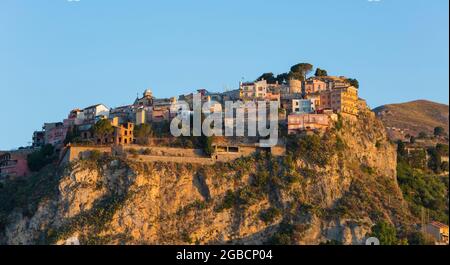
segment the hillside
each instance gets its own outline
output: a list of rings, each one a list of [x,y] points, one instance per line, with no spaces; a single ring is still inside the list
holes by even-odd
[[[383,221],[396,227],[400,236],[404,234],[415,221],[407,208],[396,179],[396,148],[388,141],[382,124],[369,110],[363,110],[358,121],[342,117],[333,130],[321,136],[291,137],[289,145],[289,156],[276,158],[264,153],[242,158],[232,162],[209,165],[178,164],[157,162],[147,163],[107,156],[79,161],[57,171],[48,169],[29,179],[27,183],[6,183],[1,187],[5,202],[0,208],[0,244],[42,244],[63,243],[70,238],[77,238],[81,244],[281,244],[317,244],[331,242],[347,244],[362,244],[374,225]]]
[[[415,136],[417,136],[422,131],[432,136],[434,128],[439,126],[443,127],[448,134],[449,122],[449,106],[447,105],[424,100],[411,101],[411,102],[396,104],[389,104],[378,107],[373,110],[382,121],[387,128],[396,128],[400,130],[388,130],[390,135],[394,138],[401,138],[401,133],[398,131],[403,131],[403,135],[409,134]]]

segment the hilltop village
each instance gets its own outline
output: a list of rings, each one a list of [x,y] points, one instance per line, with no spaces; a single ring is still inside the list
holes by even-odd
[[[292,155],[311,155],[315,165],[325,166],[328,162],[337,163],[326,170],[337,170],[332,174],[327,172],[322,175],[332,177],[341,174],[351,177],[379,175],[392,176],[385,180],[391,183],[396,176],[415,216],[422,215],[421,229],[432,237],[434,242],[448,244],[448,229],[446,217],[442,215],[446,207],[438,194],[429,200],[433,202],[431,216],[425,217],[425,204],[418,204],[411,196],[409,181],[416,181],[418,172],[407,170],[421,166],[424,173],[448,174],[448,149],[441,151],[445,146],[436,146],[435,160],[425,156],[417,156],[410,143],[399,141],[397,145],[397,154],[383,131],[384,127],[369,109],[365,101],[358,96],[359,84],[357,80],[341,76],[331,76],[324,70],[317,68],[312,76],[313,66],[305,62],[291,67],[290,72],[276,75],[267,72],[252,82],[240,82],[237,89],[218,93],[199,88],[196,92],[169,98],[157,98],[149,88],[128,105],[110,108],[103,104],[99,104],[71,110],[63,121],[44,123],[42,129],[33,133],[31,146],[12,151],[0,152],[0,183],[26,176],[37,176],[47,168],[71,168],[61,166],[113,158],[113,164],[122,161],[144,165],[158,165],[195,166],[207,168],[221,167],[233,162],[242,163],[241,159],[252,159],[264,152],[281,161],[292,161]],[[196,98],[201,98],[201,104],[209,103],[209,111],[202,110],[202,119],[217,113],[226,118],[223,108],[227,101],[253,103],[278,106],[278,142],[271,146],[261,146],[259,142],[264,136],[191,136],[176,137],[171,135],[170,124],[176,117],[187,116],[193,119]],[[197,172],[192,183],[209,202],[210,192],[204,179]],[[326,148],[354,151],[354,157],[339,158],[335,161],[328,161],[332,152]],[[299,154],[298,149],[288,148],[293,139],[303,145],[315,145],[314,152]],[[316,142],[342,129],[347,128],[333,139],[334,144]],[[294,173],[310,175],[319,171],[318,167],[309,170],[304,166],[299,169],[293,169]],[[401,196],[398,189],[382,195],[388,197],[387,202],[391,202],[391,196]],[[224,201],[230,204],[235,198],[227,191]],[[181,111],[178,102],[186,102],[190,109]],[[245,122],[250,123],[249,110],[244,106]],[[346,163],[350,171],[340,171],[342,163]],[[345,137],[348,145],[346,149],[341,137]],[[428,168],[429,161],[434,162],[435,167]],[[370,183],[373,178],[361,178]],[[170,162],[166,163],[149,163],[145,162]],[[394,209],[404,209],[403,205]],[[302,188],[301,192],[310,191]],[[314,178],[320,181],[324,178]],[[397,161],[399,166],[396,173]]]
[[[4,153],[0,158],[2,162],[0,169],[1,176],[22,176],[29,173],[26,160],[30,153],[37,150],[53,148],[55,152],[59,154],[60,160],[69,161],[78,158],[87,150],[97,150],[101,152],[124,153],[131,153],[146,159],[179,162],[187,161],[182,157],[188,157],[190,162],[211,163],[218,160],[224,161],[250,154],[258,149],[256,142],[258,137],[236,137],[230,138],[218,137],[213,140],[195,140],[183,138],[179,139],[171,136],[169,130],[170,121],[180,113],[176,106],[178,101],[187,102],[192,111],[194,94],[200,95],[202,102],[215,102],[211,108],[212,112],[217,111],[215,104],[220,104],[222,108],[225,101],[262,102],[276,102],[279,108],[280,137],[277,145],[269,150],[275,155],[284,155],[283,136],[325,131],[337,121],[339,115],[345,115],[357,120],[358,112],[358,104],[365,104],[364,100],[358,98],[358,81],[341,76],[329,76],[326,71],[318,68],[313,76],[308,77],[314,67],[306,62],[292,66],[290,72],[275,76],[271,73],[265,73],[255,81],[238,83],[240,88],[220,93],[211,92],[205,89],[200,89],[193,93],[169,98],[157,98],[150,89],[145,90],[141,97],[137,97],[132,104],[111,108],[103,104],[97,104],[83,108],[77,108],[70,111],[66,119],[59,122],[45,122],[40,131],[35,131],[32,136],[32,146],[13,152]]]

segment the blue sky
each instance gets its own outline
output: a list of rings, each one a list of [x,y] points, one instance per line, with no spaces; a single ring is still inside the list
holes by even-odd
[[[242,77],[248,80],[256,79],[263,72],[281,73],[289,70],[290,66],[299,62],[309,62],[318,67],[327,69],[329,74],[353,77],[360,81],[360,96],[366,99],[371,107],[389,103],[403,102],[418,99],[427,99],[448,104],[449,70],[448,0],[381,0],[375,3],[364,0],[297,0],[257,1],[221,0],[185,1],[165,0],[158,1],[136,0],[82,0],[75,2],[64,0],[0,0],[0,106],[2,125],[0,132],[0,149],[8,149],[29,144],[33,131],[41,128],[43,122],[62,121],[71,109],[99,103],[112,107],[130,103],[149,86],[157,97],[166,97],[189,92],[199,88],[205,88],[212,91],[222,91],[226,88],[236,88]]]

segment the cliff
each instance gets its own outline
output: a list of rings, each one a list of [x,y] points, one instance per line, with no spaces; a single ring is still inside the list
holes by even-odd
[[[4,244],[62,244],[69,238],[79,240],[81,244],[259,244],[267,243],[290,244],[317,244],[335,240],[346,244],[362,244],[374,223],[384,220],[400,228],[410,224],[412,220],[404,202],[396,180],[396,151],[387,139],[383,125],[370,110],[362,109],[358,120],[342,116],[332,130],[324,134],[290,138],[288,156],[279,159],[263,153],[226,163],[217,163],[213,165],[202,165],[153,162],[144,163],[107,156],[79,161],[59,170],[49,169],[40,173],[38,178],[27,184],[30,190],[24,199],[10,199],[9,208],[4,206],[0,229],[0,242]],[[14,190],[15,184],[5,184],[4,189]]]

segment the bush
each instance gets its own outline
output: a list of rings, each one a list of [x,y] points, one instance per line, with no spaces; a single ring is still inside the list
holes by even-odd
[[[433,245],[435,244],[435,240],[431,237],[428,235],[421,232],[412,232],[408,237],[408,243],[411,245]]]
[[[379,239],[381,245],[396,245],[400,242],[397,238],[396,229],[391,225],[383,221],[381,221],[376,224],[376,225],[372,227],[372,232],[371,236],[375,237]]]
[[[139,125],[135,125],[133,133],[135,138],[138,144],[148,144],[148,138],[152,136],[153,135],[153,131],[151,126],[148,124],[143,124]]]
[[[110,134],[114,132],[114,129],[111,123],[108,119],[100,119],[93,127],[94,136],[95,135],[100,137],[102,136]]]
[[[293,154],[297,156],[297,157],[301,156],[306,159],[321,166],[325,166],[329,160],[332,155],[332,151],[335,147],[330,141],[329,137],[325,133],[324,137],[319,137],[321,136],[314,134],[316,135],[308,135],[300,138],[287,146],[292,150]]]
[[[442,171],[447,172],[449,171],[449,162],[445,161],[442,162],[440,167]]]
[[[266,223],[266,224],[271,223],[277,218],[280,216],[281,216],[281,210],[278,210],[280,209],[274,207],[270,207],[270,208],[260,213],[260,219]]]
[[[38,171],[53,161],[55,157],[54,154],[54,147],[49,144],[42,146],[39,150],[35,151],[27,156],[27,162],[28,166],[31,171]]]
[[[100,151],[96,150],[91,150],[93,151],[90,151],[89,155],[89,159],[93,161],[97,161],[101,158],[102,154]]]
[[[397,164],[397,179],[405,199],[410,204],[412,213],[418,218],[420,218],[423,208],[427,209],[432,219],[444,223],[448,223],[448,206],[447,202],[448,196],[448,177],[425,176],[420,170],[416,170],[403,161],[399,160]]]
[[[139,153],[138,150],[137,150],[133,148],[129,149],[128,148],[128,153],[132,154],[133,155],[137,155]]]
[[[281,223],[279,226],[278,231],[269,239],[267,243],[273,245],[289,245],[293,243],[293,239],[294,229],[293,225],[286,223]]]
[[[235,195],[231,190],[227,190],[222,202],[216,209],[217,212],[220,212],[226,209],[230,209],[235,205],[236,201]]]
[[[338,118],[338,119],[335,123],[335,129],[339,131],[340,130],[343,128],[343,122],[342,117],[339,113]]]
[[[143,150],[142,153],[144,155],[151,155],[152,151],[151,153],[151,149],[147,148]]]

